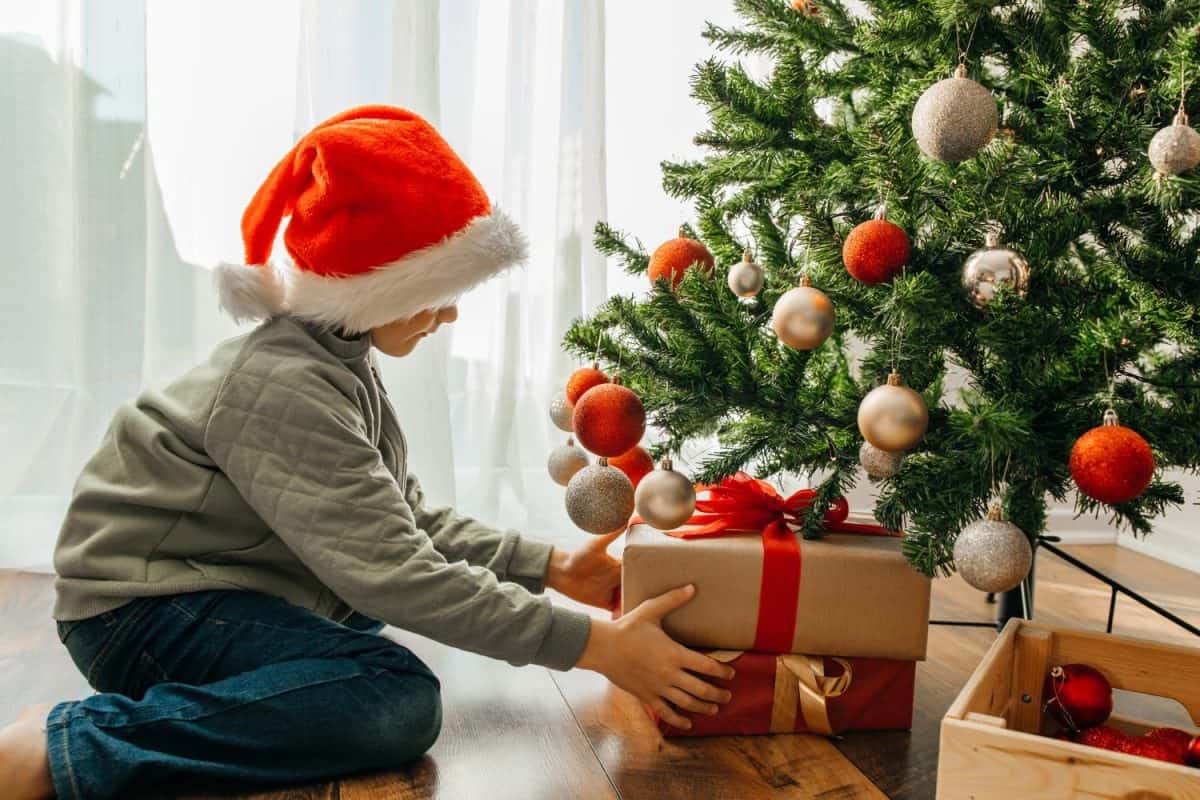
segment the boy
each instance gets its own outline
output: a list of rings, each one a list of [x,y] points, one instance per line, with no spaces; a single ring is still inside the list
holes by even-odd
[[[602,608],[619,584],[619,563],[604,552],[616,532],[570,554],[426,504],[418,480],[407,471],[405,441],[374,365],[372,348],[401,357],[440,325],[455,321],[457,296],[525,257],[525,237],[489,200],[474,176],[426,121],[402,109],[373,106],[350,110],[316,127],[274,168],[242,217],[247,265],[223,265],[217,272],[222,305],[237,318],[265,319],[255,331],[220,344],[208,361],[166,387],[150,389],[120,411],[76,485],[55,553],[58,630],[71,656],[99,695],[28,711],[0,734],[0,765],[9,798],[122,798],[166,779],[268,784],[319,780],[356,771],[396,767],[424,753],[439,734],[439,681],[410,651],[374,633],[385,622],[511,663],[597,670],[651,705],[673,725],[690,725],[680,711],[711,713],[730,696],[696,675],[728,678],[732,669],[672,642],[658,620],[691,597],[692,587],[677,588],[612,623],[553,605],[539,594],[545,585]],[[285,281],[267,261],[284,217],[285,243],[294,263]]]

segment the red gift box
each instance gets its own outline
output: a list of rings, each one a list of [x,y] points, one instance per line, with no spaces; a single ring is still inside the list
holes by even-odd
[[[828,735],[855,730],[909,729],[912,722],[916,662],[912,661],[730,651],[714,651],[707,654],[736,668],[733,680],[705,679],[731,690],[732,697],[715,716],[684,712],[693,723],[689,730],[678,729],[660,720],[648,707],[647,710],[665,736],[750,735],[776,733],[817,733]]]

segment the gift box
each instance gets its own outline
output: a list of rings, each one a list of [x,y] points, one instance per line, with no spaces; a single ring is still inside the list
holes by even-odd
[[[713,651],[707,654],[735,667],[734,679],[711,681],[730,690],[732,696],[716,716],[684,712],[692,722],[692,729],[675,729],[646,708],[665,736],[705,736],[808,732],[829,735],[855,730],[882,730],[911,728],[914,695],[915,661],[833,657],[729,651]]]
[[[699,648],[777,653],[797,653],[911,661],[925,658],[931,584],[929,578],[915,571],[902,557],[900,536],[879,526],[870,516],[854,515],[828,516],[825,538],[803,541],[794,529],[814,494],[808,489],[784,499],[767,484],[740,473],[716,486],[698,487],[697,513],[680,531],[664,532],[636,523],[629,529],[622,558],[622,601],[624,611],[680,585],[695,584],[695,598],[663,619],[664,630],[683,644]]]

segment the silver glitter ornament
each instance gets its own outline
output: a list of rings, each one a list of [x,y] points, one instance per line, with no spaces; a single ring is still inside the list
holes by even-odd
[[[989,305],[1001,287],[1008,286],[1020,297],[1025,297],[1028,291],[1030,268],[1027,260],[1020,253],[1001,246],[999,234],[990,231],[986,236],[985,247],[972,253],[964,263],[961,281],[969,300],[979,309]]]
[[[597,464],[585,467],[577,472],[568,482],[565,495],[565,504],[568,515],[575,525],[587,532],[599,535],[609,533],[625,527],[634,509],[634,490],[629,478],[620,470],[609,466],[607,458],[600,458]]]
[[[574,407],[567,399],[565,393],[561,392],[551,400],[549,408],[550,417],[555,425],[560,429],[567,432],[573,432],[573,421]]]
[[[903,385],[899,372],[893,370],[886,384],[877,387],[865,396],[858,409],[857,420],[860,432],[867,442],[883,451],[894,453],[908,450],[917,444],[924,435],[928,422],[928,409],[921,395],[912,389]]]
[[[925,91],[914,106],[912,117],[912,132],[922,152],[931,158],[947,162],[958,162],[972,157],[992,139],[999,125],[999,115],[995,98],[985,87],[968,78],[965,65],[959,64],[954,77],[937,82]]]
[[[1016,587],[1029,573],[1033,560],[1032,547],[1027,537],[1017,526],[1005,519],[998,505],[993,505],[986,518],[970,524],[961,532],[955,542],[953,553],[957,571],[969,585],[981,591],[1000,593]]]
[[[576,445],[573,438],[568,437],[566,444],[555,447],[551,452],[547,461],[547,469],[553,481],[565,487],[576,473],[589,465],[590,459],[586,451]]]
[[[859,450],[859,461],[869,478],[877,480],[893,477],[899,470],[906,455],[903,451],[891,452],[879,449],[865,440]]]
[[[1180,108],[1174,119],[1173,124],[1158,131],[1150,141],[1148,152],[1150,162],[1160,175],[1178,175],[1200,164],[1200,134],[1189,125],[1187,114]]]
[[[749,249],[744,251],[742,261],[729,268],[728,275],[728,286],[735,295],[745,298],[756,296],[764,285],[764,272],[761,266],[753,261]]]
[[[672,530],[687,522],[694,512],[696,499],[694,487],[685,476],[674,470],[670,459],[663,459],[660,469],[651,472],[641,479],[635,493],[635,507],[638,515],[649,525],[660,530]]]
[[[772,313],[772,327],[780,341],[790,347],[800,350],[810,350],[820,346],[832,333],[835,323],[835,312],[832,302],[827,295],[812,286],[808,277],[804,276],[800,287],[789,290],[777,300]]]

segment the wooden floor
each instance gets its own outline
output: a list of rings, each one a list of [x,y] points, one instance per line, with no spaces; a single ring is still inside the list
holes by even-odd
[[[915,723],[911,732],[849,734],[839,741],[803,736],[663,740],[632,698],[608,685],[600,676],[585,672],[557,673],[534,667],[517,669],[397,631],[391,633],[425,660],[442,678],[445,718],[441,737],[429,755],[404,772],[349,778],[334,783],[238,796],[259,800],[376,799],[525,800],[572,798],[823,798],[930,798],[934,793],[939,719],[995,635],[991,630],[934,626],[930,630],[929,659],[919,667]],[[11,718],[20,707],[37,702],[82,697],[89,691],[57,640],[48,616],[52,590],[47,576],[0,572],[0,724]],[[1194,624],[1200,624],[1200,577],[1124,549],[1106,545],[1069,547],[1071,553],[1108,572]],[[1103,585],[1044,552],[1038,557],[1037,620],[1103,630],[1109,593]],[[994,609],[957,578],[934,582],[934,619],[988,619]],[[1197,640],[1124,597],[1118,601],[1115,633],[1195,644]]]

